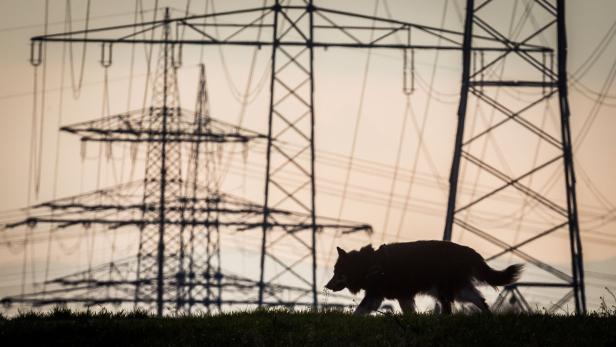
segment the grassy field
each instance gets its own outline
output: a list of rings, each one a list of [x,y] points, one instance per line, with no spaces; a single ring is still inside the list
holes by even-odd
[[[0,339],[2,345],[79,346],[100,345],[117,347],[134,345],[153,346],[225,346],[230,345],[275,346],[303,345],[314,346],[397,346],[403,345],[434,346],[461,345],[470,346],[544,346],[548,345],[569,346],[616,346],[616,314],[597,314],[580,317],[573,316],[456,314],[449,316],[421,314],[408,317],[389,315],[358,317],[341,313],[297,313],[278,311],[224,314],[212,316],[155,318],[141,313],[116,314],[106,313],[74,313],[67,310],[57,309],[45,315],[23,313],[16,317],[0,319]]]

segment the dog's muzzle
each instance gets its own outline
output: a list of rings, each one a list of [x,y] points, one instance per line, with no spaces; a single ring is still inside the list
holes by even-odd
[[[347,282],[345,278],[339,278],[333,277],[325,286],[325,288],[329,289],[335,292],[343,290],[346,286]]]

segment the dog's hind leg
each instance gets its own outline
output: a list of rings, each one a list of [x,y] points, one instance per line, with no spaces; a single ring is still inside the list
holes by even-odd
[[[380,306],[384,299],[382,296],[372,295],[370,293],[366,293],[366,295],[354,312],[355,315],[365,315],[369,314],[373,311],[377,310]]]
[[[443,294],[439,294],[438,299],[439,305],[441,309],[441,313],[446,314],[451,314],[452,312],[452,307],[453,299],[451,295]]]
[[[411,296],[409,297],[399,298],[397,299],[402,311],[405,315],[409,314],[413,314],[415,311],[415,305],[414,298],[415,297]]]
[[[474,304],[477,307],[483,312],[490,312],[489,306],[487,304],[484,297],[482,295],[475,287],[469,284],[461,290],[456,293],[456,300],[462,302],[466,302]]]

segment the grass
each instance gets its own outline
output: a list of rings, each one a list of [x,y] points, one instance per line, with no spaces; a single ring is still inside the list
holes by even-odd
[[[156,318],[141,312],[122,313],[98,312],[73,312],[66,309],[57,308],[45,314],[23,313],[11,318],[0,318],[0,340],[3,346],[13,345],[78,346],[100,345],[111,346],[167,346],[171,345],[190,346],[222,346],[231,345],[272,346],[306,345],[311,346],[399,346],[406,345],[429,346],[465,345],[506,346],[544,346],[548,345],[569,346],[616,346],[616,316],[614,310],[583,316],[559,316],[539,314],[527,315],[490,315],[480,314],[468,315],[456,314],[449,316],[421,314],[408,317],[389,315],[358,317],[338,312],[316,313],[295,313],[287,311],[259,311],[213,315]]]

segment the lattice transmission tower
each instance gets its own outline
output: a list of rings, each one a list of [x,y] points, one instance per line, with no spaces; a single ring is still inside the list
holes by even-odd
[[[538,288],[562,296],[548,310],[553,311],[561,308],[573,297],[576,312],[580,314],[586,311],[582,249],[578,219],[568,97],[567,70],[567,44],[565,18],[565,1],[538,0],[526,3],[518,27],[507,29],[494,1],[476,2],[469,0],[466,8],[461,87],[456,138],[450,178],[450,186],[444,240],[458,240],[464,232],[472,234],[469,244],[491,244],[499,249],[487,260],[500,260],[506,256],[523,260],[529,265],[526,270],[536,273],[532,280],[521,281],[507,288],[500,294],[495,306],[511,304],[524,311],[533,310],[519,289]],[[482,52],[478,55],[473,49],[475,32],[496,38],[508,52]],[[519,51],[517,40],[521,35],[521,43],[535,43],[545,47],[546,51],[535,54]],[[484,184],[482,191],[460,192],[459,182],[464,181]],[[557,267],[551,258],[564,252],[570,253],[570,266]],[[479,218],[477,208],[494,211],[500,223]],[[507,194],[516,198],[520,202],[505,204],[496,202],[498,198]],[[566,237],[558,241],[548,237],[564,233]],[[534,220],[532,226],[523,226],[520,221]],[[558,112],[549,123],[553,108]],[[513,216],[512,223],[506,221]]]
[[[314,288],[272,283],[261,285],[262,281],[222,272],[220,234],[229,230],[244,232],[264,227],[282,229],[289,233],[308,228],[336,228],[349,232],[369,229],[368,224],[345,224],[304,213],[282,209],[275,206],[268,207],[268,221],[262,221],[264,206],[220,191],[218,174],[220,143],[243,143],[268,137],[257,133],[210,118],[204,66],[202,64],[195,113],[180,109],[176,71],[181,65],[181,48],[173,43],[171,28],[170,11],[166,8],[164,19],[155,25],[149,25],[146,31],[154,37],[157,30],[161,31],[160,38],[152,39],[150,43],[161,44],[153,86],[152,105],[148,108],[63,127],[60,130],[80,136],[82,142],[120,143],[143,144],[146,148],[145,171],[143,180],[35,205],[24,210],[25,216],[3,225],[3,230],[25,226],[33,228],[40,224],[51,224],[54,229],[62,229],[75,225],[101,225],[109,230],[131,226],[139,228],[139,245],[136,257],[111,262],[89,270],[56,278],[43,284],[44,290],[3,298],[4,304],[25,303],[37,306],[74,303],[87,305],[128,304],[158,313],[206,311],[232,305],[312,305],[312,301],[303,300]],[[113,46],[108,42],[102,42],[101,63],[106,68],[111,67]],[[188,145],[187,173],[182,172],[182,145]],[[263,293],[273,300],[262,300]],[[33,50],[42,48],[34,43]],[[37,67],[41,61],[33,61]]]
[[[527,57],[532,62],[555,51],[550,45],[531,42],[532,37],[526,40],[515,40],[487,30],[485,34],[473,33],[471,23],[475,21],[469,14],[494,5],[488,0],[477,6],[469,0],[467,4],[467,24],[463,32],[392,19],[317,6],[311,1],[274,1],[271,5],[171,18],[168,11],[164,19],[131,24],[33,37],[31,57],[38,57],[44,42],[71,42],[98,43],[110,52],[112,47],[123,44],[163,45],[174,56],[173,49],[181,50],[183,45],[215,45],[271,47],[271,66],[266,159],[263,205],[249,204],[251,212],[258,210],[259,221],[236,225],[237,219],[226,222],[237,227],[259,227],[262,231],[259,280],[254,283],[258,293],[254,302],[259,305],[300,304],[319,305],[316,275],[317,263],[316,237],[320,230],[329,228],[350,232],[370,229],[368,225],[316,218],[317,181],[315,171],[315,53],[318,48],[348,48],[397,50],[404,53],[405,65],[412,65],[416,50],[441,50],[462,52],[464,77],[461,104],[465,105],[467,92],[473,90],[475,81],[469,81],[472,54],[503,56],[513,55]],[[178,235],[160,235],[160,223],[152,224],[149,250],[174,240]],[[153,296],[156,290],[158,312],[162,312],[160,279],[157,286],[151,283],[139,284],[138,294]],[[161,256],[140,252],[143,264],[139,271],[161,267]],[[290,246],[304,250],[292,253],[290,260],[281,257],[281,246]],[[160,38],[150,38],[143,34],[162,28],[171,33]],[[288,299],[282,299],[280,292],[271,288],[297,289]],[[549,12],[558,13],[550,2],[537,0],[537,4]],[[460,150],[456,150],[454,160],[455,178],[459,166]],[[170,220],[181,218],[172,208],[167,213]],[[152,192],[152,201],[156,199],[166,200],[164,194]],[[453,201],[456,202],[457,181],[452,181]],[[283,178],[290,175],[302,178],[291,182]],[[490,87],[490,81],[482,81],[481,89]],[[552,93],[555,87],[546,82],[546,87]],[[450,239],[451,229],[449,221],[446,236]],[[180,290],[170,289],[177,297]],[[290,149],[284,143],[297,145]],[[165,211],[170,208],[165,201]],[[177,267],[166,273],[174,273]],[[463,137],[458,135],[456,143]]]

